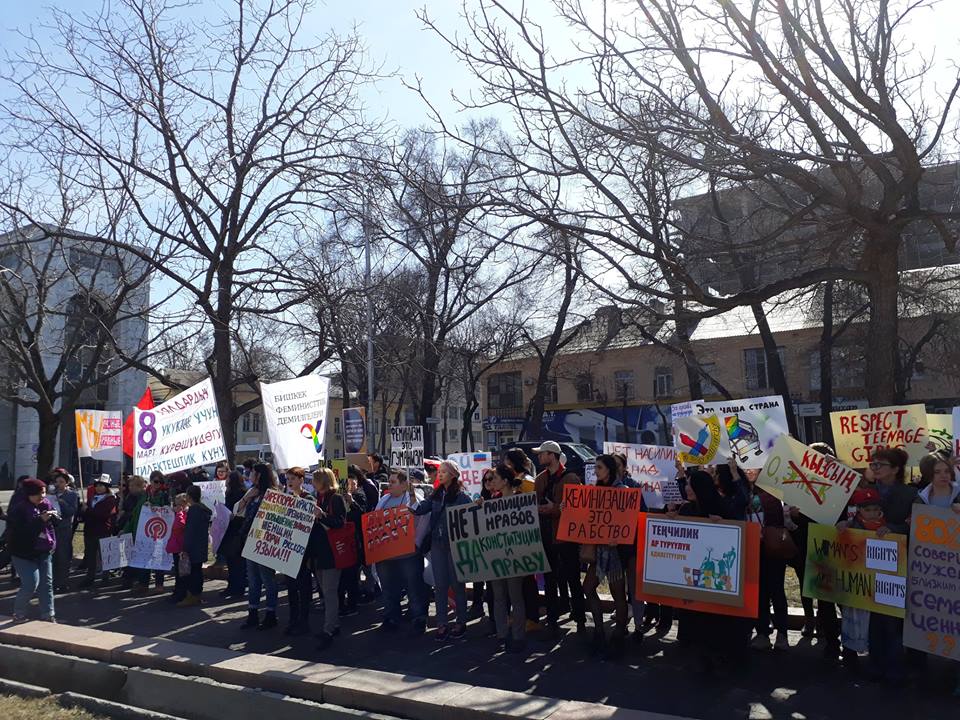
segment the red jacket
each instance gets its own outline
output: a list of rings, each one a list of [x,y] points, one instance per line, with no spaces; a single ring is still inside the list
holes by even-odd
[[[114,528],[114,522],[117,511],[118,502],[115,496],[108,494],[94,505],[92,501],[85,510],[83,515],[84,525],[84,535],[97,539],[112,536]]]
[[[166,552],[172,554],[178,554],[182,552],[184,548],[184,535],[186,524],[186,513],[182,511],[175,512],[175,518],[170,537],[166,546]]]

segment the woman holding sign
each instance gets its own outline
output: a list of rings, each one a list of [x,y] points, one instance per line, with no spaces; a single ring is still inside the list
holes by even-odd
[[[507,652],[522,652],[524,648],[526,622],[523,583],[525,577],[513,577],[491,581],[494,598],[494,616],[497,638]],[[512,469],[504,464],[499,464],[493,474],[492,483],[493,497],[507,497],[519,493],[524,478],[515,474]],[[509,607],[509,624],[508,621],[508,605]]]
[[[309,614],[312,602],[313,581],[310,567],[306,561],[300,564],[299,574],[295,577],[286,578],[287,593],[290,615],[285,634],[289,636],[296,636],[309,634]],[[299,498],[312,497],[304,488],[305,470],[300,467],[291,467],[285,474],[288,492]]]
[[[608,648],[603,623],[603,612],[598,592],[599,584],[606,578],[614,602],[616,627],[608,652],[611,657],[619,654],[622,650],[628,622],[625,564],[621,552],[629,553],[631,546],[608,545],[597,545],[594,559],[589,562],[583,585],[583,589],[594,623],[593,651],[599,653]],[[626,487],[618,477],[617,464],[614,456],[605,454],[595,457],[595,469],[598,487]]]
[[[465,635],[467,619],[467,606],[465,585],[457,581],[451,550],[447,525],[447,507],[472,503],[470,498],[462,489],[459,469],[452,461],[446,460],[440,463],[437,475],[440,485],[430,498],[417,504],[413,511],[415,515],[430,515],[430,560],[433,573],[438,626],[436,640],[441,642],[450,637],[456,639]],[[452,587],[455,597],[457,622],[448,628],[449,599],[448,594]]]
[[[338,482],[332,468],[319,468],[314,474],[314,484],[317,494],[316,522],[310,536],[305,561],[311,563],[323,595],[324,605],[324,629],[318,636],[320,642],[317,649],[325,650],[332,644],[334,636],[339,632],[339,587],[340,571],[337,567],[334,548],[329,536],[329,530],[343,528],[346,518],[346,505],[342,496],[338,491]]]
[[[271,568],[247,559],[247,573],[249,585],[248,594],[248,617],[242,627],[247,628],[269,629],[277,626],[276,610],[277,606],[278,590],[275,571]],[[244,520],[240,535],[245,538],[249,533],[266,492],[279,487],[272,468],[269,464],[260,463],[255,465],[251,473],[251,479],[253,486],[234,507],[234,514],[242,516]],[[258,618],[262,591],[266,592],[266,612],[262,621]]]

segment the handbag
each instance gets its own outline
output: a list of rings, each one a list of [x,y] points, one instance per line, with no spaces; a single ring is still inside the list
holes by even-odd
[[[327,528],[327,537],[333,557],[335,569],[345,569],[355,566],[358,562],[355,523],[346,521],[341,528]]]
[[[179,554],[179,558],[177,570],[180,578],[189,576],[192,570],[192,566],[189,555],[185,551],[180,553]]]
[[[797,546],[788,530],[782,527],[762,527],[761,544],[763,554],[769,558],[784,561],[789,561],[795,558],[799,553]]]

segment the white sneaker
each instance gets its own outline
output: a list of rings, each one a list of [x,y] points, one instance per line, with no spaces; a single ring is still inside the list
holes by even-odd
[[[777,634],[776,640],[774,644],[774,649],[779,651],[783,651],[788,650],[790,646],[787,633],[782,631],[778,631]]]
[[[771,644],[770,637],[766,635],[758,634],[753,639],[751,643],[751,649],[766,651],[771,649]]]

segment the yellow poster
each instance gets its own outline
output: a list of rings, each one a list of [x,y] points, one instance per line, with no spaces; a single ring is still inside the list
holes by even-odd
[[[927,416],[924,404],[847,410],[830,413],[837,455],[840,460],[855,468],[867,467],[877,450],[890,447],[903,448],[910,457],[909,465],[916,465],[923,456],[929,453],[927,449]]]
[[[953,419],[951,414],[933,414],[927,413],[927,427],[928,441],[935,445],[935,451],[945,451],[951,454],[953,446]]]

